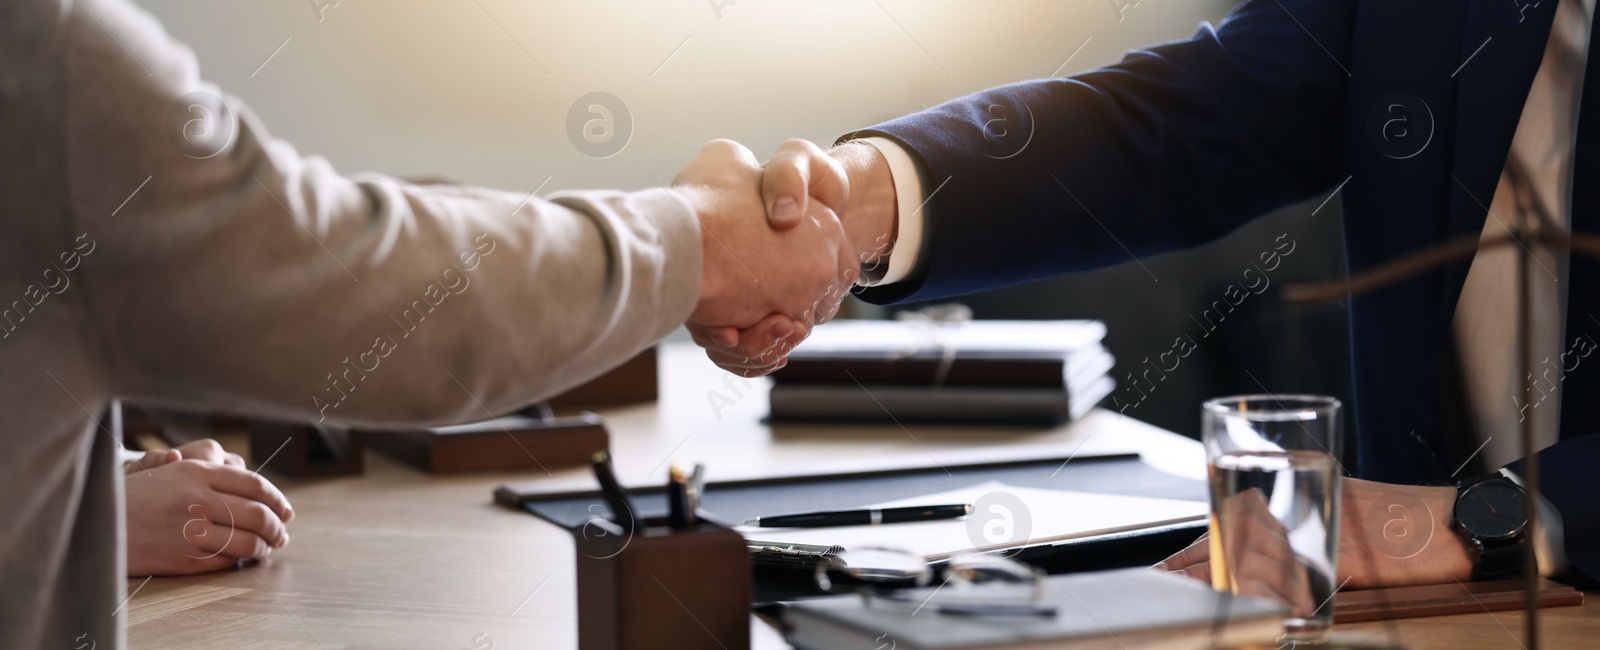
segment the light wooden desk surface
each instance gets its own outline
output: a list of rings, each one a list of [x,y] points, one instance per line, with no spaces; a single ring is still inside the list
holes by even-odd
[[[535,477],[555,483],[591,481],[583,469],[434,477],[369,451],[363,477],[295,481],[273,475],[296,508],[291,544],[258,567],[188,577],[129,580],[129,637],[132,648],[425,648],[429,649],[576,648],[574,549],[567,533],[532,516],[500,508],[490,501],[495,485]],[[1169,472],[1202,478],[1203,459],[1197,442],[1101,410],[1073,426],[1044,431],[838,426],[767,426],[758,421],[766,412],[765,383],[729,380],[690,346],[664,346],[660,404],[605,411],[619,473],[626,484],[659,481],[666,463],[707,462],[710,479],[801,469],[848,468],[884,460],[915,464],[971,462],[994,456],[996,448],[1022,454],[1044,449],[1058,456],[1095,451],[1139,451],[1149,463]],[[1517,648],[1521,634],[1521,613],[1505,612],[1343,626],[1340,632],[1400,641],[1414,648]],[[1600,638],[1600,606],[1592,597],[1584,607],[1545,610],[1546,647],[1582,648]],[[754,622],[757,648],[785,648],[775,632]],[[224,446],[243,453],[242,434],[223,434]],[[732,401],[714,400],[711,390]]]

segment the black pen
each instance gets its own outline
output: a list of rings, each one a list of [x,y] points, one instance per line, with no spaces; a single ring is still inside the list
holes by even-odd
[[[617,480],[612,468],[610,456],[607,451],[598,451],[592,457],[592,465],[603,494],[613,514],[615,521],[622,529],[624,533],[632,533],[635,523],[634,510],[628,493]]]
[[[673,528],[684,528],[693,523],[693,516],[690,510],[690,498],[688,493],[687,478],[681,467],[674,465],[669,468],[669,480],[667,486],[667,494],[669,502],[669,508],[668,525]]]
[[[974,507],[968,504],[943,505],[836,511],[827,511],[762,517],[746,521],[744,525],[749,526],[773,528],[780,527],[822,527],[855,526],[928,521],[958,518],[971,513]]]

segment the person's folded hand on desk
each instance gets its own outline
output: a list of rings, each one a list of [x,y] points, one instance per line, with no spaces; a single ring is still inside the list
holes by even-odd
[[[217,441],[207,438],[191,441],[166,451],[146,453],[142,458],[125,463],[125,472],[130,474],[142,469],[151,469],[184,459],[201,460],[244,468],[243,458],[237,454],[226,452]]]
[[[1343,478],[1340,515],[1337,583],[1351,589],[1449,583],[1453,580],[1470,581],[1474,563],[1464,541],[1450,527],[1456,492],[1456,487],[1406,486]],[[1256,522],[1254,529],[1237,532],[1248,550],[1239,573],[1242,584],[1256,581],[1260,589],[1252,593],[1294,604],[1293,589],[1274,582],[1284,562],[1293,562],[1274,555],[1285,546],[1282,529],[1272,530],[1277,521],[1265,512],[1263,503],[1261,517],[1235,519]],[[1156,569],[1178,573],[1211,582],[1210,536],[1203,536],[1193,544],[1156,565]]]
[[[1224,526],[1220,537],[1229,540],[1230,550],[1227,557],[1229,584],[1219,585],[1212,571],[1212,539],[1208,534],[1183,551],[1164,562],[1169,570],[1210,582],[1213,586],[1244,595],[1270,599],[1283,603],[1295,616],[1309,616],[1317,606],[1305,570],[1285,571],[1298,562],[1291,547],[1288,532],[1269,509],[1263,491],[1251,489],[1227,497],[1223,509],[1228,515],[1217,520]]]
[[[242,457],[224,452],[214,441],[201,440],[127,463],[125,485],[128,576],[192,574],[226,568],[241,559],[261,559],[290,542],[285,523],[292,520],[295,512],[280,491],[267,480],[244,469]]]
[[[833,267],[824,267],[820,259],[793,257],[784,260],[790,270],[803,273],[813,292],[787,293],[794,290],[781,285],[750,285],[765,300],[809,300],[801,309],[776,309],[753,325],[702,320],[699,310],[689,325],[690,332],[714,362],[728,371],[747,376],[764,375],[784,366],[787,353],[808,335],[811,328],[832,318],[863,267],[879,264],[893,242],[896,209],[894,185],[882,155],[869,145],[849,142],[826,152],[807,140],[789,140],[757,171],[769,226],[787,236],[821,226],[828,232],[829,245],[838,247],[839,257]],[[753,162],[744,148],[720,141],[710,144],[695,161],[702,164],[709,156],[726,154],[726,147],[738,147],[742,176],[749,176]],[[813,289],[824,270],[832,274],[819,295]],[[708,275],[715,246],[723,243],[708,240],[706,250]],[[695,182],[688,169],[677,182]],[[752,255],[758,265],[775,261]],[[742,260],[747,256],[741,253],[732,256]]]
[[[785,355],[817,324],[832,318],[859,270],[857,256],[835,210],[844,206],[850,187],[842,169],[811,143],[797,140],[786,142],[764,171],[749,150],[734,142],[719,140],[708,143],[674,181],[674,189],[693,205],[702,225],[704,266],[700,301],[687,324],[692,335],[718,366],[746,377],[769,373],[785,365]],[[795,192],[763,201],[760,190],[775,173],[789,175],[797,186]],[[765,217],[768,213],[779,216],[772,226]]]

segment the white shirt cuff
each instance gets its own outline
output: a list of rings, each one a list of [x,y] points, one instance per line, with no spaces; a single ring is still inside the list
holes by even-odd
[[[894,283],[905,279],[916,265],[922,239],[924,217],[922,213],[924,200],[917,163],[898,143],[884,137],[867,137],[855,141],[873,146],[882,154],[887,162],[896,191],[897,203],[896,236],[893,248],[879,262],[864,266],[856,284],[868,287]]]
[[[1558,510],[1541,494],[1535,491],[1537,498],[1540,537],[1532,540],[1540,574],[1545,577],[1559,576],[1565,573],[1569,566],[1569,562],[1564,550],[1564,527],[1563,520]],[[1518,474],[1503,467],[1499,473],[1525,489],[1530,489]]]
[[[147,454],[145,451],[136,451],[123,448],[119,448],[121,459],[124,465],[129,463],[142,461]]]

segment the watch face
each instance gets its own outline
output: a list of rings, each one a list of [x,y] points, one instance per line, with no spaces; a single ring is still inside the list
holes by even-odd
[[[1519,487],[1509,481],[1491,480],[1470,486],[1458,498],[1455,509],[1456,516],[1462,527],[1474,537],[1489,539],[1503,538],[1520,532],[1526,523],[1525,495]]]

